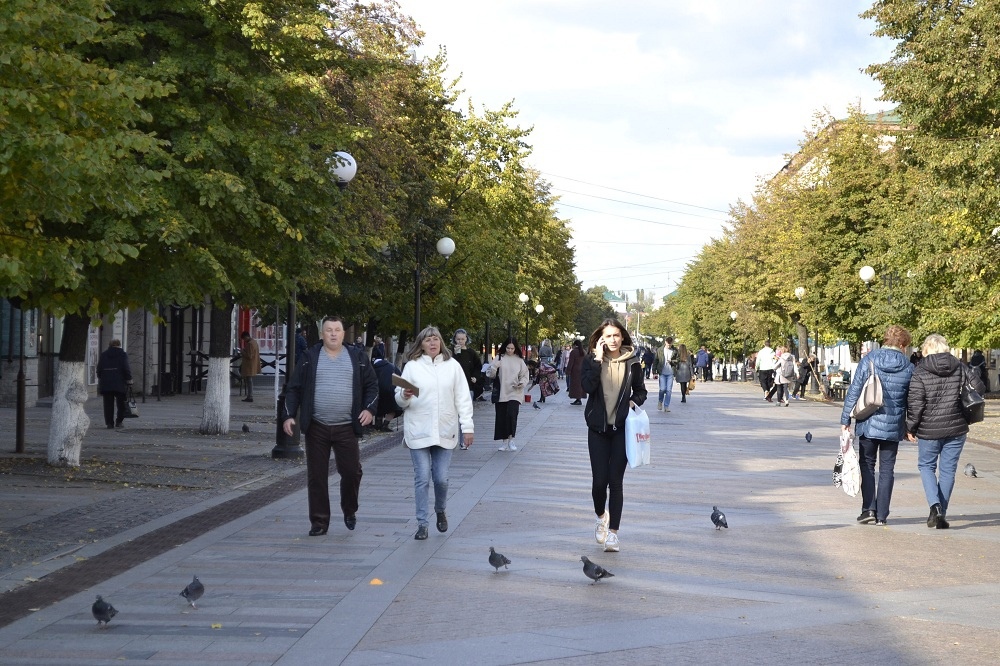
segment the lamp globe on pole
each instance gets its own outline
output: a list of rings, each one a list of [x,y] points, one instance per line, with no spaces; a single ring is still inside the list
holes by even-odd
[[[342,189],[355,177],[357,170],[357,164],[355,159],[349,153],[342,151],[336,151],[328,161],[330,165],[330,170],[338,187]]]
[[[873,267],[866,265],[859,270],[859,277],[867,286],[871,281],[875,276],[875,271]]]

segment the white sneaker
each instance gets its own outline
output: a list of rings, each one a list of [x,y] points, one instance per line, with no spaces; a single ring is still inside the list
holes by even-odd
[[[507,443],[508,442],[504,442],[498,447],[497,451],[503,452],[508,450]]]
[[[595,537],[598,544],[604,544],[609,534],[608,526],[610,517],[607,511],[600,517],[596,521]]]
[[[662,411],[666,412],[670,412],[671,410],[667,407],[663,407]]]
[[[605,552],[619,552],[620,548],[618,536],[615,532],[608,532],[606,540],[604,544],[605,548],[604,547]]]
[[[516,451],[518,450],[516,445],[515,445],[513,441],[512,441],[510,442],[509,443],[509,450],[512,451]]]
[[[660,411],[664,411],[663,403],[662,402],[658,402],[657,405],[657,410]]]

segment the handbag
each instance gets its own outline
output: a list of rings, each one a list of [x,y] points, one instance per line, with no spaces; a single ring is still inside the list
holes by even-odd
[[[495,404],[499,402],[500,392],[501,388],[500,379],[500,373],[499,368],[495,375],[492,379],[491,392],[491,397],[490,399],[491,403]]]
[[[131,386],[128,388],[128,394],[126,402],[126,413],[122,416],[125,418],[138,418],[139,414],[138,407]]]
[[[841,434],[841,447],[833,471],[833,486],[842,488],[848,496],[855,497],[860,490],[861,481],[860,466],[858,455],[852,444],[852,436],[850,430],[843,430]]]
[[[650,431],[649,418],[645,411],[637,406],[630,409],[625,422],[625,434],[626,453],[630,469],[650,464]]]
[[[689,393],[694,391],[696,383],[695,377],[692,374],[692,376],[688,383],[688,391]]]
[[[969,424],[976,423],[983,421],[985,417],[985,400],[973,385],[972,378],[967,368],[963,367],[963,379],[960,393],[962,408],[962,412],[965,419]]]
[[[883,406],[883,392],[881,382],[874,368],[874,364],[870,361],[870,374],[863,386],[858,399],[851,413],[851,417],[858,421],[866,419],[876,412],[879,408]]]

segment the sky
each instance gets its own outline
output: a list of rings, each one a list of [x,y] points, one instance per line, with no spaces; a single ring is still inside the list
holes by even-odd
[[[423,55],[447,48],[450,77],[461,76],[460,87],[477,108],[495,109],[512,100],[521,127],[532,128],[530,161],[560,198],[559,216],[569,221],[577,260],[576,274],[585,289],[598,284],[634,295],[639,288],[660,299],[674,289],[705,243],[722,236],[731,205],[750,201],[758,183],[773,176],[796,149],[817,113],[825,110],[842,118],[853,104],[870,113],[891,108],[891,103],[878,100],[882,90],[863,68],[890,59],[893,43],[873,36],[874,24],[858,17],[872,2],[851,0],[635,0],[618,4],[580,0],[399,0],[402,11],[413,18],[425,33]]]

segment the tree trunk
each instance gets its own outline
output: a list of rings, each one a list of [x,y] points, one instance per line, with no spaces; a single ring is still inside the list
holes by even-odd
[[[83,407],[89,397],[85,374],[85,366],[89,327],[89,318],[78,314],[71,314],[64,318],[58,368],[55,378],[52,411],[47,452],[47,464],[62,467],[79,467],[82,441],[90,425],[90,420]]]
[[[797,334],[798,338],[798,358],[808,357],[809,353],[808,338],[808,328],[800,321],[796,321]]]
[[[227,298],[220,307],[213,307],[211,313],[208,370],[201,426],[198,430],[203,434],[216,435],[229,433],[230,413],[230,381],[229,377],[232,337],[232,311],[234,306],[231,298]]]

